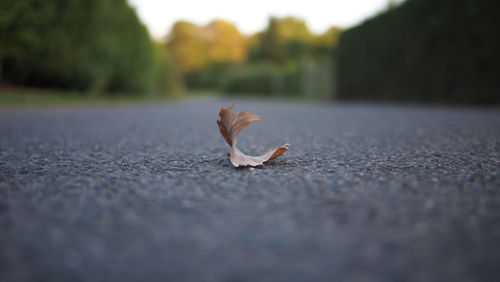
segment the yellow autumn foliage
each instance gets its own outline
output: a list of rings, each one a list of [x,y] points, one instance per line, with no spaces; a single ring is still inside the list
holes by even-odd
[[[208,48],[208,59],[210,63],[236,63],[245,61],[247,56],[246,44],[244,38],[233,24],[221,20],[217,20],[212,22],[202,29],[205,35]]]
[[[294,17],[285,17],[277,20],[277,35],[282,43],[287,43],[291,41],[303,42],[304,43],[309,43],[313,40],[314,36],[310,31],[307,26],[304,20],[299,19]]]
[[[189,73],[203,68],[207,63],[207,47],[200,30],[198,26],[189,22],[183,21],[179,21],[174,24],[169,37],[169,44],[177,66],[182,73]]]
[[[232,24],[221,20],[215,20],[205,26],[201,27],[185,21],[179,21],[175,23],[169,36],[169,45],[171,49],[176,63],[182,73],[189,73],[197,71],[214,64],[227,63],[237,63],[245,61],[247,57],[247,51],[244,37],[239,32],[237,28]]]

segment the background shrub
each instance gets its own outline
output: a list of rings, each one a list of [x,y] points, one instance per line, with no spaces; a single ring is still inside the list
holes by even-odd
[[[498,64],[500,60],[500,38],[498,34],[499,21],[497,13],[500,9],[499,1],[479,0],[475,1],[463,0],[408,0],[398,7],[383,13],[341,34],[337,54],[337,97],[341,99],[353,99],[474,103],[500,103],[500,89],[498,81],[500,74]]]
[[[155,56],[162,56],[155,48],[144,25],[140,23],[134,9],[129,6],[125,0],[17,0],[15,1],[0,1],[0,37],[2,41],[0,48],[0,82],[26,86],[72,89],[100,92],[126,92],[143,93],[157,89],[169,89],[166,85],[154,86],[160,81],[157,76],[161,73],[167,78],[168,69],[172,69],[167,60],[162,60],[168,65],[160,66],[155,61]]]

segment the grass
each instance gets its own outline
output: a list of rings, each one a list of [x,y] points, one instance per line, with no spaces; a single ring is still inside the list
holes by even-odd
[[[107,105],[116,104],[139,103],[170,101],[179,99],[179,96],[170,96],[149,94],[143,95],[135,95],[124,93],[120,94],[118,93],[110,95],[106,94],[89,93],[74,91],[57,90],[47,89],[21,88],[9,88],[5,87],[0,89],[0,107],[19,107],[42,106],[59,106],[98,105],[103,104]]]
[[[19,87],[0,87],[0,108],[37,107],[43,106],[56,107],[95,105],[107,105],[105,106],[144,103],[172,102],[185,98],[199,100],[208,100],[220,98],[227,99],[278,101],[286,100],[292,102],[306,103],[311,102],[318,102],[323,100],[300,95],[284,96],[268,96],[245,94],[231,95],[227,95],[209,90],[192,90],[182,95],[171,96],[150,94],[142,95],[134,95],[125,93],[105,94],[88,93],[68,90],[25,88]]]

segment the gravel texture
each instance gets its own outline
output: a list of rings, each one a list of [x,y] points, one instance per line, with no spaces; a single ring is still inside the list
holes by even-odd
[[[309,104],[245,101],[236,104],[236,110],[246,110],[260,115],[265,119],[253,123],[240,134],[238,146],[246,153],[258,154],[273,146],[291,142],[290,150],[264,167],[253,169],[236,169],[231,166],[227,153],[230,149],[220,135],[216,122],[219,109],[231,101],[192,101],[167,104],[110,107],[94,106],[71,108],[0,109],[0,281],[395,281],[500,281],[500,111],[496,108],[478,108],[335,104]]]

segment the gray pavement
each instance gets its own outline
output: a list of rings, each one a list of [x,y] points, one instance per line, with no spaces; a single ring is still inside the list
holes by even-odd
[[[500,281],[500,112],[498,108],[478,108],[334,104],[307,104],[245,101],[237,103],[236,110],[246,110],[260,115],[265,119],[253,123],[238,136],[239,148],[246,153],[258,154],[273,146],[291,142],[291,150],[261,169],[234,169],[226,153],[230,150],[218,131],[216,120],[220,107],[229,105],[230,101],[192,101],[166,104],[132,106],[28,109],[0,109],[0,281],[413,281]]]

